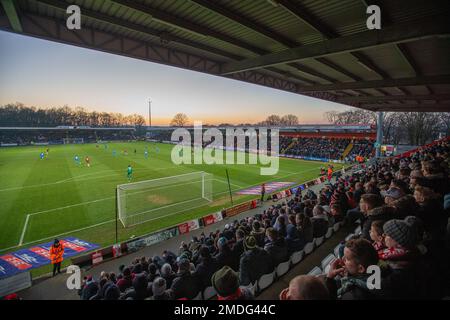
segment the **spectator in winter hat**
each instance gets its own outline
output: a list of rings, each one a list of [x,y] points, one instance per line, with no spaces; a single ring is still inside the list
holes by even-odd
[[[178,262],[178,266],[179,270],[178,271],[177,276],[173,281],[171,288],[173,292],[175,299],[183,298],[192,299],[197,295],[200,290],[200,284],[197,278],[190,273],[191,267],[190,261],[186,259],[183,259]]]
[[[380,259],[387,260],[396,260],[401,259],[407,255],[411,249],[412,249],[416,246],[417,236],[417,232],[414,228],[410,221],[406,222],[405,220],[393,219],[388,221],[384,224],[383,229],[385,236],[385,243],[386,249],[382,251],[379,255]]]
[[[153,296],[150,298],[153,300],[172,300],[173,296],[172,291],[168,290],[166,290],[166,282],[164,278],[160,277],[156,278],[152,284],[152,288]]]
[[[228,266],[224,266],[224,267],[218,270],[212,275],[211,279],[212,285],[216,291],[218,295],[218,300],[253,300],[253,295],[249,289],[245,288],[240,288],[239,277],[238,273],[234,271]]]
[[[395,187],[392,187],[387,190],[388,191],[382,191],[381,193],[383,197],[384,195],[384,201],[386,205],[389,205],[394,201],[404,196],[404,192],[400,189]]]
[[[253,236],[249,236],[245,238],[244,244],[245,252],[241,255],[239,269],[234,269],[240,271],[240,283],[245,286],[255,282],[257,280],[263,275],[273,271],[273,267],[271,258],[269,254],[263,249],[257,246],[256,240]]]

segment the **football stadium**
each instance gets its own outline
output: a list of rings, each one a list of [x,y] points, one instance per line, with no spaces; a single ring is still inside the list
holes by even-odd
[[[282,300],[448,300],[450,296],[450,9],[448,1],[274,0],[255,1],[151,0],[128,1],[106,0],[0,0],[0,282],[0,300],[192,300],[212,303],[225,300],[255,301],[243,314],[276,315],[259,301]],[[215,316],[214,310],[200,314],[176,301],[172,306],[173,315]]]

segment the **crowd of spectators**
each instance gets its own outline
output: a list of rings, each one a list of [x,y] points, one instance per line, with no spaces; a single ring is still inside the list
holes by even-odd
[[[353,147],[348,154],[344,159],[347,162],[356,162],[356,156],[360,156],[364,158],[369,158],[374,155],[375,150],[373,141],[365,140],[356,140],[354,141],[353,142]]]
[[[327,138],[306,138],[282,136],[280,139],[280,149],[281,153],[290,155],[338,160],[344,160],[348,162],[356,162],[356,157],[360,156],[364,158],[370,158],[374,152],[374,146],[373,142],[365,139],[359,140],[340,139],[336,138],[331,139]],[[346,148],[350,143],[352,141],[353,146],[349,153],[344,158],[344,152]]]
[[[188,243],[181,242],[178,252],[165,251],[160,255],[137,259],[127,266],[121,266],[117,273],[101,273],[99,280],[88,276],[80,293],[81,299],[193,299],[207,287],[212,286],[218,294],[218,300],[253,299],[253,294],[248,287],[265,274],[269,273],[280,263],[288,260],[292,253],[303,249],[305,244],[325,235],[329,227],[340,221],[350,225],[357,221],[361,222],[361,234],[342,244],[341,258],[333,262],[327,275],[318,279],[303,275],[292,280],[291,285],[280,294],[280,299],[358,299],[439,298],[448,293],[449,267],[449,233],[447,229],[450,203],[449,163],[450,159],[450,147],[448,143],[440,143],[408,158],[383,160],[325,186],[318,192],[308,189],[296,193],[282,203],[274,204],[259,214],[231,222],[223,229],[195,237]],[[382,269],[381,290],[369,290],[366,283],[368,266],[378,264]]]
[[[297,156],[311,157],[328,159],[341,160],[346,147],[350,144],[350,139],[326,138],[299,138],[283,137],[280,146],[281,153]]]

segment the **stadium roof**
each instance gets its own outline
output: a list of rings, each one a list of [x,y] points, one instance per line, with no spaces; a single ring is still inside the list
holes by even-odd
[[[394,1],[368,0],[271,0],[261,1],[153,0],[128,1],[120,0],[77,0],[68,2],[59,0],[1,0],[0,15],[0,29],[55,41],[235,79],[375,111],[450,111],[450,23],[450,1],[398,0]],[[372,4],[380,5],[383,24],[381,30],[368,30],[366,26],[366,7]],[[81,8],[82,20],[81,30],[66,29],[67,7],[76,3]]]

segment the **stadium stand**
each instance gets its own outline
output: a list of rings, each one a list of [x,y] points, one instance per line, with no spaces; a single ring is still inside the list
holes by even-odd
[[[449,294],[449,232],[448,228],[450,188],[449,177],[450,145],[447,139],[401,157],[379,160],[345,177],[339,177],[335,183],[324,186],[317,194],[310,190],[303,195],[294,195],[284,203],[271,206],[262,213],[229,223],[224,229],[194,237],[190,243],[181,243],[178,253],[165,251],[158,256],[133,260],[130,265],[120,267],[119,274],[102,272],[98,280],[88,276],[80,293],[81,299],[209,299],[213,298],[230,300],[250,299],[269,286],[312,251],[343,225],[351,226],[356,220],[356,228],[309,273],[326,285],[329,296],[334,299],[440,299]],[[368,266],[377,263],[381,269],[381,290],[368,290],[366,281],[369,275],[365,273]],[[407,185],[406,194],[399,195],[389,191],[399,185],[400,178]],[[295,298],[295,294],[288,294],[291,287],[282,291],[281,298]],[[308,278],[296,279],[292,286],[312,279]],[[410,169],[410,175],[404,176],[405,167]],[[389,190],[379,192],[383,185],[387,185]],[[358,189],[359,206],[355,200]],[[310,296],[304,291],[301,297]],[[359,219],[353,219],[357,211]],[[362,191],[357,185],[364,185]],[[304,290],[309,291],[306,283]],[[380,201],[367,200],[376,198]],[[371,201],[372,205],[364,204]]]
[[[285,136],[280,138],[280,149],[282,154],[306,157],[315,158],[319,158],[337,160],[344,160],[348,162],[356,162],[355,158],[357,155],[367,158],[373,155],[374,149],[373,142],[366,140],[356,140],[333,138],[294,138],[287,136]],[[344,155],[345,149],[352,143],[352,147],[348,153]]]
[[[80,139],[86,143],[90,143],[100,141],[123,141],[136,140],[135,128],[114,128],[62,127],[44,128],[46,127],[0,127],[0,145],[14,144],[15,145],[48,144],[63,144],[65,139],[73,140]]]

